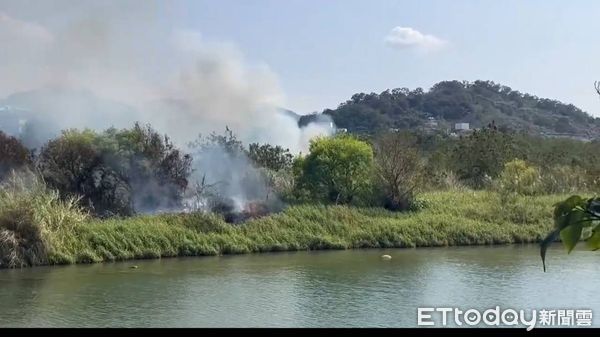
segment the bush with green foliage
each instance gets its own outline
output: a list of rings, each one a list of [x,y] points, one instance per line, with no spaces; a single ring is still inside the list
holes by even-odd
[[[389,132],[381,135],[374,141],[375,157],[375,181],[376,189],[380,191],[381,196],[383,200],[382,204],[386,209],[395,210],[405,210],[410,208],[415,194],[422,183],[423,173],[423,163],[416,143],[417,139],[413,134],[406,132]]]
[[[100,134],[90,130],[67,130],[59,137],[50,141],[43,147],[37,160],[37,166],[50,187],[59,190],[63,196],[81,196],[82,205],[90,209],[94,214],[104,216],[115,215],[130,215],[137,211],[146,211],[179,207],[188,182],[188,177],[191,171],[191,157],[177,149],[166,136],[161,136],[149,126],[143,127],[136,123],[132,129],[117,130],[109,129]]]
[[[17,138],[8,135],[1,131],[0,132],[0,181],[12,170],[29,167],[32,163],[32,154]]]
[[[293,186],[293,175],[292,170],[293,156],[289,151],[289,149],[285,149],[279,145],[275,146],[268,144],[251,143],[248,147],[247,154],[253,165],[257,167],[266,185],[265,189],[267,192],[267,201],[272,193],[284,199],[290,199]]]
[[[310,154],[295,161],[296,189],[314,201],[325,201],[337,204],[346,204],[354,202],[368,190],[372,175],[373,163],[373,150],[369,144],[347,135],[341,135],[331,138],[321,138],[313,139],[310,144]]]
[[[507,201],[511,196],[522,195],[532,195],[541,194],[542,190],[542,184],[539,170],[535,167],[520,159],[515,159],[505,164],[502,172],[496,182],[496,187],[501,196],[503,201]]]
[[[275,146],[268,144],[249,143],[247,154],[249,157],[256,166],[268,169],[274,171],[278,171],[291,168],[293,157],[289,150],[290,149],[285,149],[279,145]]]
[[[456,172],[462,181],[474,188],[483,188],[489,186],[491,180],[498,176],[503,169],[506,162],[515,158],[516,154],[514,142],[510,134],[499,131],[493,128],[486,128],[479,130],[475,130],[469,135],[461,138],[457,143],[451,154],[451,169]]]

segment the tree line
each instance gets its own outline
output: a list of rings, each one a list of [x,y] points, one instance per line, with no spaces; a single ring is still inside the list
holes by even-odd
[[[259,179],[265,192],[256,198],[259,204],[267,204],[275,198],[287,203],[343,204],[370,207],[382,207],[394,211],[406,211],[421,207],[417,197],[420,191],[459,188],[498,190],[507,203],[513,194],[527,195],[595,191],[600,190],[600,153],[596,150],[599,142],[583,142],[565,139],[550,139],[506,131],[491,125],[458,138],[449,137],[443,133],[423,133],[407,131],[384,132],[362,137],[345,134],[312,140],[308,154],[294,157],[287,149],[269,144],[243,144],[229,128],[223,134],[213,133],[189,145],[200,154],[218,146],[226,156],[243,156],[259,176],[245,176],[241,179]],[[203,180],[191,181],[193,155],[176,147],[166,135],[162,135],[149,126],[136,124],[132,128],[119,130],[113,128],[100,132],[88,130],[66,130],[58,137],[49,141],[35,154],[13,137],[0,132],[0,179],[7,176],[11,170],[27,168],[36,172],[50,188],[57,190],[64,198],[76,196],[81,205],[97,216],[129,216],[148,209],[180,210],[191,192],[210,201],[212,211],[228,209],[220,196],[209,188],[212,182]]]

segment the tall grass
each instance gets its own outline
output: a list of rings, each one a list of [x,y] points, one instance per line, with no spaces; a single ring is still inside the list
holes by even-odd
[[[225,222],[219,216],[203,214],[176,214],[101,220],[90,218],[75,207],[73,201],[60,201],[55,194],[44,190],[33,192],[19,188],[21,181],[13,187],[4,186],[0,195],[1,258],[3,267],[14,267],[30,265],[84,263],[118,260],[183,256],[233,254],[274,251],[387,247],[407,247],[496,244],[533,242],[541,240],[551,227],[551,206],[565,195],[518,197],[514,203],[502,206],[498,194],[488,191],[454,191],[431,192],[422,194],[426,207],[418,212],[394,213],[378,208],[361,208],[341,206],[304,205],[290,207],[281,213],[254,220],[241,225],[232,225]]]
[[[49,256],[55,247],[62,247],[66,237],[73,235],[76,227],[82,225],[89,217],[77,207],[77,199],[60,200],[57,192],[48,190],[38,176],[30,172],[13,173],[0,185],[0,267],[16,267],[45,264],[54,262]]]

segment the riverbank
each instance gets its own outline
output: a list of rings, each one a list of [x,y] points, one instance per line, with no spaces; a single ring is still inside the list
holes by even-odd
[[[420,211],[405,213],[394,213],[382,209],[339,206],[317,206],[309,205],[291,206],[283,212],[237,225],[228,224],[216,215],[192,214],[169,214],[118,219],[99,220],[86,217],[79,218],[65,211],[48,219],[48,213],[35,215],[43,210],[33,209],[30,221],[43,221],[42,225],[37,224],[26,227],[16,225],[11,229],[0,229],[0,258],[3,267],[18,267],[36,265],[86,263],[167,257],[254,253],[259,252],[330,249],[479,245],[539,242],[552,227],[552,204],[566,197],[562,195],[517,198],[514,203],[502,206],[496,193],[485,191],[446,191],[425,193],[421,196],[426,206]],[[12,234],[12,240],[5,239]]]

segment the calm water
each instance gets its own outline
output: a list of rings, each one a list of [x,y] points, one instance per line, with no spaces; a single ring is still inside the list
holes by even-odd
[[[542,272],[537,246],[517,246],[335,251],[283,253],[217,257],[186,258],[58,267],[42,267],[18,270],[0,270],[0,326],[35,327],[349,327],[416,327],[417,307],[438,306],[487,309],[498,305],[502,308],[527,309],[570,309],[588,308],[594,310],[594,326],[600,322],[600,298],[597,294],[600,277],[600,253],[577,251],[567,255],[559,245],[549,251],[549,272]],[[394,257],[387,261],[379,259],[383,253]]]

